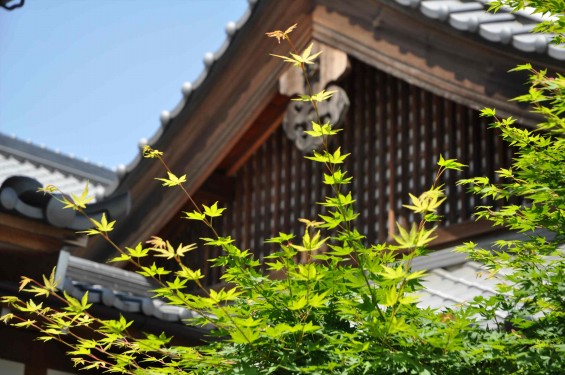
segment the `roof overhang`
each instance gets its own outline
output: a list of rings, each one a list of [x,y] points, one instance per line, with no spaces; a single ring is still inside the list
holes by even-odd
[[[329,0],[319,0],[313,15],[313,37],[387,73],[441,96],[478,110],[487,107],[496,107],[500,115],[511,115],[524,124],[536,124],[536,117],[529,112],[525,106],[508,100],[524,92],[526,79],[524,74],[507,75],[509,70],[527,61],[556,71],[563,71],[562,63],[543,55],[522,53],[511,46],[487,41],[475,34],[457,30],[448,24],[422,15],[418,9],[403,6],[393,1],[359,1],[349,0],[337,2]]]
[[[313,39],[344,51],[349,55],[410,83],[473,108],[496,107],[502,115],[511,115],[526,124],[535,122],[535,118],[516,103],[507,100],[522,93],[525,76],[508,78],[507,71],[527,59],[558,70],[557,62],[520,53],[516,50],[482,40],[473,34],[454,31],[449,25],[424,17],[417,11],[390,1],[364,0],[344,0],[339,2],[327,0],[297,0],[292,2],[274,1],[259,1],[244,24],[239,28],[220,57],[208,69],[204,80],[180,104],[173,117],[167,118],[156,139],[151,142],[154,148],[164,151],[168,166],[177,174],[187,174],[189,193],[207,193],[206,181],[213,173],[222,174],[227,160],[237,154],[247,153],[276,126],[285,100],[278,92],[278,81],[286,68],[280,60],[272,57],[268,53],[287,54],[287,46],[273,44],[273,40],[265,37],[266,32],[287,27],[295,23],[299,25],[292,35],[297,48],[302,49]],[[187,198],[177,189],[164,189],[153,179],[165,175],[163,167],[154,160],[140,159],[122,178],[115,193],[130,191],[132,200],[130,215],[117,224],[112,240],[124,246],[131,246],[156,234],[187,204]],[[103,262],[114,250],[98,238],[90,243],[83,256]],[[270,121],[263,118],[270,110],[272,114]]]
[[[35,220],[4,212],[0,212],[0,243],[0,251],[28,251],[44,252],[48,253],[53,252],[58,252],[64,245],[75,246],[86,246],[86,237],[82,235],[78,235],[72,230],[57,227]]]
[[[278,97],[278,79],[286,67],[279,59],[273,58],[269,53],[287,54],[287,45],[277,46],[273,39],[266,38],[264,33],[296,23],[300,25],[294,42],[302,49],[311,38],[311,11],[314,4],[310,1],[281,2],[261,1],[256,4],[250,17],[234,36],[221,58],[215,62],[200,87],[191,94],[181,111],[164,128],[161,135],[152,146],[165,152],[165,158],[170,168],[178,174],[187,173],[189,193],[195,193],[245,135],[272,100]],[[185,205],[187,198],[176,189],[165,189],[153,179],[165,175],[163,166],[154,160],[142,159],[122,180],[116,192],[130,191],[133,209],[125,220],[117,223],[113,239],[119,243],[128,246],[148,238],[158,232]],[[96,239],[82,256],[103,262],[113,250],[100,239]]]

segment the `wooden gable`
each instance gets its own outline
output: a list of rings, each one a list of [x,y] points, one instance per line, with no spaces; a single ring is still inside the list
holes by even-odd
[[[301,231],[296,219],[300,217],[315,217],[319,210],[315,204],[325,195],[319,168],[311,165],[285,136],[281,124],[290,98],[279,91],[279,82],[287,67],[268,53],[286,54],[288,48],[265,37],[266,32],[299,24],[293,35],[300,50],[312,40],[337,48],[348,55],[351,66],[350,74],[338,82],[350,97],[351,105],[340,144],[352,155],[346,169],[357,179],[353,187],[361,217],[358,224],[372,242],[390,239],[394,220],[408,223],[412,219],[403,206],[410,191],[416,193],[428,187],[439,154],[460,159],[469,166],[464,176],[488,174],[510,162],[511,152],[479,117],[478,110],[484,106],[494,106],[504,115],[512,115],[527,126],[536,120],[527,110],[508,100],[521,93],[524,76],[511,77],[505,72],[526,58],[514,51],[481,41],[471,35],[461,33],[395,3],[380,1],[299,1],[290,2],[259,1],[249,18],[230,42],[229,47],[208,73],[206,80],[186,101],[180,111],[163,129],[153,147],[164,151],[170,168],[178,174],[187,173],[189,190],[201,204],[217,201],[230,209],[225,221],[217,224],[223,232],[237,238],[241,247],[254,249],[258,256],[269,251],[261,242],[279,231]],[[186,197],[174,189],[164,190],[153,178],[164,176],[163,167],[153,160],[143,160],[122,180],[117,192],[129,190],[132,195],[132,210],[128,218],[119,225],[114,238],[121,245],[130,246],[158,234],[179,242],[195,241],[205,233],[202,229],[178,218],[181,211],[189,209]],[[440,240],[445,243],[491,230],[482,224],[472,224],[472,208],[481,202],[464,194],[455,184],[457,174],[447,175],[448,202],[445,209],[446,223]],[[93,259],[105,260],[113,250],[98,240],[84,253]],[[200,266],[216,252],[205,248],[190,261]],[[555,69],[557,65],[541,57],[539,63]]]

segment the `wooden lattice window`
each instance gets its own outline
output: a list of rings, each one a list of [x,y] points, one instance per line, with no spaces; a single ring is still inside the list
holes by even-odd
[[[445,216],[444,227],[471,221],[474,207],[480,204],[491,204],[466,193],[462,187],[455,184],[458,179],[474,176],[487,176],[494,180],[494,171],[509,164],[513,153],[479,115],[477,111],[417,87],[353,59],[350,73],[342,84],[352,103],[344,128],[337,141],[344,151],[351,154],[344,168],[355,178],[351,188],[356,201],[356,208],[360,214],[356,224],[359,231],[366,235],[368,243],[380,242],[389,240],[395,220],[407,224],[416,219],[402,205],[408,203],[408,193],[418,194],[428,188],[433,180],[439,155],[456,159],[469,166],[461,173],[448,173],[444,179],[448,198],[440,212]],[[301,217],[316,218],[322,208],[318,204],[329,192],[323,183],[321,166],[306,159],[279,127],[236,173],[234,198],[225,204],[228,208],[228,213],[219,225],[222,232],[235,238],[239,247],[251,249],[259,258],[272,250],[264,243],[264,239],[277,235],[279,231],[301,234],[303,226],[296,220]],[[203,268],[205,259],[217,255],[217,251],[208,249],[189,261]],[[199,230],[193,228],[176,235],[184,243],[199,238]],[[207,273],[217,280],[219,271],[207,269]]]

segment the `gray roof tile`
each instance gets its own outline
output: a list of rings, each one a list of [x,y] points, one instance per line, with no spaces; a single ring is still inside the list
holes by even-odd
[[[548,48],[548,55],[556,59],[561,60],[565,60],[565,45],[549,45]]]
[[[486,40],[497,43],[510,44],[519,51],[534,53],[544,53],[557,60],[565,60],[565,49],[561,46],[549,45],[550,35],[540,34],[535,35],[527,34],[537,22],[553,19],[548,15],[533,14],[534,8],[529,8],[512,13],[508,8],[503,8],[495,14],[486,12],[489,2],[488,0],[463,1],[455,0],[394,0],[400,5],[420,10],[423,15],[429,18],[445,22],[457,30],[468,32],[477,33]]]
[[[533,36],[526,33],[534,24],[548,18],[537,14],[532,14],[532,10],[526,10],[510,13],[505,7],[497,14],[485,13],[489,0],[462,1],[458,0],[394,0],[399,4],[406,7],[417,9],[426,17],[446,22],[458,30],[477,33],[487,41],[511,44],[519,51],[531,53],[546,53],[552,58],[559,60],[565,60],[565,50],[555,46],[548,46],[550,35],[539,35]],[[188,102],[191,96],[204,83],[210,72],[228,48],[233,38],[250,17],[258,0],[250,0],[248,9],[237,22],[228,22],[225,28],[226,32],[226,39],[216,52],[207,52],[203,57],[204,68],[200,75],[192,82],[185,82],[181,88],[181,98],[175,107],[170,110],[164,110],[159,114],[160,125],[152,136],[140,140],[140,145],[154,145],[174,118],[178,115]],[[139,153],[128,165],[120,165],[115,169],[118,179],[110,184],[106,190],[107,195],[117,188],[121,179],[135,168],[142,158]]]
[[[62,191],[66,193],[80,194],[84,188],[86,181],[90,181],[90,190],[99,197],[103,196],[104,191],[108,185],[117,180],[117,175],[109,169],[68,156],[0,133],[0,184],[11,176],[26,176],[38,180],[43,186],[50,185],[55,185]]]
[[[75,230],[85,230],[93,227],[90,218],[100,221],[104,213],[109,221],[129,211],[130,201],[128,193],[106,198],[98,202],[88,203],[83,210],[85,215],[76,211],[63,209],[65,205],[62,200],[63,193],[45,194],[38,191],[44,185],[37,180],[27,176],[9,176],[0,185],[0,210],[14,213],[28,218],[45,221],[53,226]],[[81,196],[80,191],[75,194]]]
[[[525,52],[530,52],[543,53],[547,50],[550,37],[544,34],[534,34],[530,33],[528,34],[522,34],[513,36],[512,43],[513,46],[518,49]]]
[[[59,153],[0,133],[0,210],[12,211],[18,214],[32,219],[43,220],[56,227],[67,228],[75,230],[82,230],[93,227],[91,222],[81,215],[69,210],[62,210],[63,204],[51,197],[38,192],[39,188],[54,184],[64,194],[73,194],[80,196],[88,182],[89,184],[89,193],[95,197],[92,204],[87,205],[86,212],[93,218],[99,220],[103,213],[115,218],[129,210],[129,195],[125,194],[117,197],[104,197],[105,190],[109,185],[118,182],[117,174],[108,169],[83,161]]]
[[[483,10],[478,10],[476,11],[458,13],[453,13],[449,15],[449,24],[457,30],[473,32],[478,32],[481,24],[497,22],[504,22],[514,20],[514,17],[508,13],[502,13],[494,14],[488,13]]]
[[[447,1],[439,0],[437,1],[422,1],[420,8],[421,12],[428,17],[433,19],[437,19],[442,21],[446,21],[452,13],[473,11],[480,10],[484,9],[482,4],[475,2],[463,2],[455,0],[449,0]]]
[[[524,24],[515,20],[506,22],[488,23],[480,25],[479,34],[484,38],[492,42],[500,42],[506,44],[510,43],[513,37],[521,34],[530,33],[535,24]]]

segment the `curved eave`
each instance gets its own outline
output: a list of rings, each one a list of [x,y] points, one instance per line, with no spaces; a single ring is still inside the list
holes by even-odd
[[[501,115],[512,115],[522,123],[531,124],[537,120],[527,110],[509,99],[523,92],[525,77],[519,75],[509,78],[507,71],[526,60],[562,72],[561,63],[548,55],[528,54],[511,46],[486,40],[478,34],[457,30],[449,24],[427,16],[419,10],[393,1],[360,0],[297,0],[292,2],[272,1],[250,1],[250,9],[238,23],[227,25],[228,39],[217,53],[205,55],[205,71],[196,82],[182,85],[183,98],[175,109],[161,113],[162,125],[154,136],[140,141],[140,147],[147,144],[163,151],[169,167],[177,174],[187,173],[190,193],[196,192],[227,156],[261,112],[277,94],[278,79],[284,67],[280,60],[270,57],[269,53],[285,54],[288,49],[285,44],[277,48],[273,40],[265,37],[266,32],[298,23],[300,27],[293,33],[298,49],[303,48],[312,38],[341,50],[353,57],[412,84],[475,109],[495,106]],[[118,224],[113,239],[121,245],[130,246],[155,234],[181,210],[187,199],[176,189],[164,189],[153,179],[166,173],[156,160],[143,160],[140,155],[131,165],[119,169],[120,180],[113,190],[114,194],[129,191],[133,200],[131,214]],[[100,241],[93,241],[84,255],[102,262],[113,250]]]
[[[290,3],[265,1],[252,5],[252,10],[243,24],[231,37],[220,58],[210,65],[202,82],[196,87],[192,87],[180,108],[175,112],[163,114],[164,125],[157,136],[147,141],[152,147],[164,151],[169,167],[178,174],[187,173],[189,192],[194,193],[214,171],[278,91],[278,78],[285,67],[281,60],[271,57],[269,53],[285,54],[289,48],[285,45],[276,46],[276,40],[265,37],[265,33],[277,28],[282,29],[297,22],[300,26],[295,33],[294,41],[300,49],[311,39],[310,15],[313,4],[306,0],[301,0]],[[132,209],[129,215],[117,225],[113,239],[121,244],[129,246],[158,232],[163,224],[176,215],[188,199],[176,189],[165,189],[153,179],[164,176],[164,168],[155,160],[141,159],[122,171],[122,179],[113,194],[129,191],[132,199]],[[103,262],[113,250],[101,241],[93,241],[83,256]]]
[[[409,8],[418,9],[426,17],[445,22],[455,29],[477,34],[486,40],[511,46],[521,52],[534,52],[542,56],[546,55],[557,61],[565,61],[565,47],[550,44],[551,35],[543,34],[531,34],[530,32],[537,23],[543,21],[556,21],[556,17],[534,13],[533,7],[513,12],[508,7],[502,7],[498,13],[485,13],[489,2],[484,0],[467,1],[453,0],[394,0],[399,4]]]
[[[24,218],[45,223],[55,231],[61,229],[72,231],[82,231],[92,228],[93,224],[90,219],[101,221],[104,214],[109,221],[124,215],[129,211],[130,201],[128,193],[119,194],[102,200],[98,202],[85,204],[84,213],[89,218],[74,210],[64,208],[63,196],[57,193],[47,194],[39,191],[43,187],[41,183],[33,178],[25,176],[13,176],[8,178],[0,184],[0,213],[4,212]],[[6,224],[0,225],[3,231],[7,231]]]
[[[71,230],[63,228],[58,228],[42,222],[6,212],[0,210],[0,252],[5,253],[6,251],[19,253],[28,252],[57,253],[64,245],[83,246],[87,243],[85,237],[77,234]],[[5,258],[2,262],[6,262]]]
[[[563,63],[546,54],[530,53],[516,49],[511,45],[490,41],[482,37],[478,33],[458,30],[447,22],[429,17],[418,8],[400,4],[396,1],[362,1],[346,0],[338,2],[320,0],[314,15],[314,38],[344,51],[350,55],[405,81],[478,110],[486,106],[495,107],[501,115],[512,115],[524,124],[533,124],[537,119],[524,107],[508,100],[523,93],[527,76],[520,74],[509,75],[508,71],[518,65],[528,61],[536,65],[563,72]]]
[[[0,154],[4,155],[8,157],[24,161],[35,168],[43,167],[47,169],[57,171],[70,176],[74,176],[78,179],[83,180],[87,180],[103,186],[107,186],[117,181],[117,177],[115,173],[101,165],[96,165],[87,161],[78,159],[73,156],[63,154],[59,152],[18,139],[14,136],[10,136],[0,133]],[[0,178],[7,177],[4,169],[0,174]],[[18,165],[20,169],[24,165]]]

